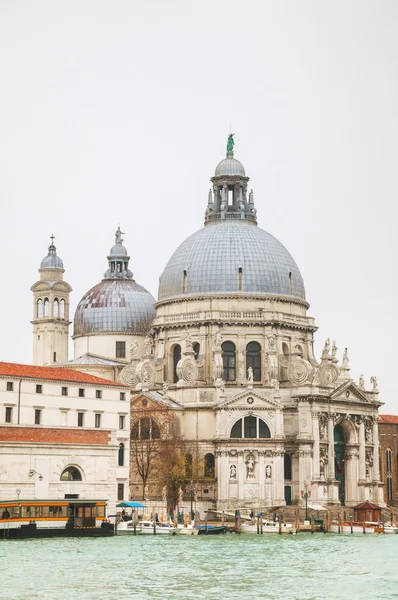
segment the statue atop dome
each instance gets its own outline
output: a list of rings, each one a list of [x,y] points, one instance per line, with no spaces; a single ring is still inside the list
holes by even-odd
[[[115,234],[115,244],[120,245],[122,244],[124,240],[123,240],[121,236],[125,234],[124,233],[123,231],[122,233],[119,225],[118,228]]]
[[[233,156],[234,151],[234,147],[235,143],[233,137],[236,134],[230,133],[228,137],[227,144],[227,155],[231,155]]]

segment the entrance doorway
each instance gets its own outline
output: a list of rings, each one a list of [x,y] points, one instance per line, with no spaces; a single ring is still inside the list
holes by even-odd
[[[335,476],[338,483],[338,489],[339,499],[343,507],[345,504],[345,463],[344,459],[345,453],[345,437],[343,428],[338,424],[334,429],[334,444],[335,466]]]
[[[292,487],[289,485],[285,485],[284,488],[284,493],[286,504],[287,505],[292,505]]]

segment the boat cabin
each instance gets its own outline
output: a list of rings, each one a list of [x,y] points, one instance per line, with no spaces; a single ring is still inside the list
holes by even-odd
[[[353,507],[354,513],[354,522],[366,522],[379,523],[381,520],[381,507],[369,501],[366,501]]]
[[[60,523],[64,522],[67,527],[96,527],[96,520],[104,520],[106,516],[106,501],[102,500],[92,500],[66,499],[64,500],[22,500],[0,501],[0,523],[11,522],[34,522],[51,521]]]

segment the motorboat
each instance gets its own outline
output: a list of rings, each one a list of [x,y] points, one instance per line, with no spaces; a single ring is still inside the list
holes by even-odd
[[[253,521],[241,523],[241,533],[246,533],[255,534],[260,533],[267,534],[271,533],[276,534],[282,533],[283,534],[293,534],[297,533],[296,528],[291,524],[287,523],[283,523],[279,524],[278,522],[270,521],[264,521],[258,525],[258,524]]]
[[[339,524],[336,520],[331,522],[329,530],[331,533],[350,534],[363,534],[386,533],[394,533],[394,531],[386,531],[381,523],[367,521],[363,522],[349,522],[345,521]]]
[[[141,525],[140,523],[136,523],[136,527],[134,529],[134,524],[132,520],[127,521],[123,520],[117,524],[116,531],[116,535],[137,535],[141,533]]]
[[[388,522],[384,524],[384,533],[389,534],[398,534],[398,527],[397,525],[393,523]]]
[[[154,525],[153,521],[148,520],[144,520],[140,522],[141,534],[146,535],[178,535],[179,533],[178,528],[167,524],[167,523],[158,522]]]
[[[199,535],[215,535],[222,534],[226,533],[226,526],[219,526],[205,525],[201,525],[196,527],[197,530]]]
[[[177,526],[178,532],[179,530],[179,535],[183,535],[187,536],[194,535],[198,535],[199,531],[195,526],[190,524],[185,526],[179,525]]]

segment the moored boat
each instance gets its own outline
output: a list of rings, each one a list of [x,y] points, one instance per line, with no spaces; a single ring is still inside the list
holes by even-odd
[[[101,537],[114,535],[114,525],[106,519],[106,500],[82,500],[73,498],[62,500],[24,500],[0,501],[0,539],[16,539],[58,537]]]
[[[116,529],[116,534],[119,535],[137,535],[141,533],[141,525],[137,522],[135,528],[134,527],[134,523],[132,520],[126,521],[123,520],[118,523]]]
[[[201,525],[196,527],[197,530],[199,535],[215,535],[222,534],[226,533],[226,526],[221,526]]]
[[[178,528],[169,525],[165,523],[160,522],[156,522],[155,527],[153,522],[148,520],[148,521],[140,521],[141,534],[146,535],[170,535],[168,534],[177,535],[179,534]]]
[[[332,533],[349,534],[364,534],[387,533],[394,533],[394,531],[386,530],[382,523],[365,521],[366,522],[343,522],[339,524],[337,521],[333,521],[330,525],[329,531]]]
[[[292,525],[288,523],[283,523],[280,525],[279,523],[272,521],[265,521],[261,524],[258,525],[252,521],[250,522],[245,522],[241,524],[241,533],[246,533],[255,534],[260,533],[267,534],[271,533],[276,534],[282,533],[283,534],[294,534],[297,532],[296,528]]]

